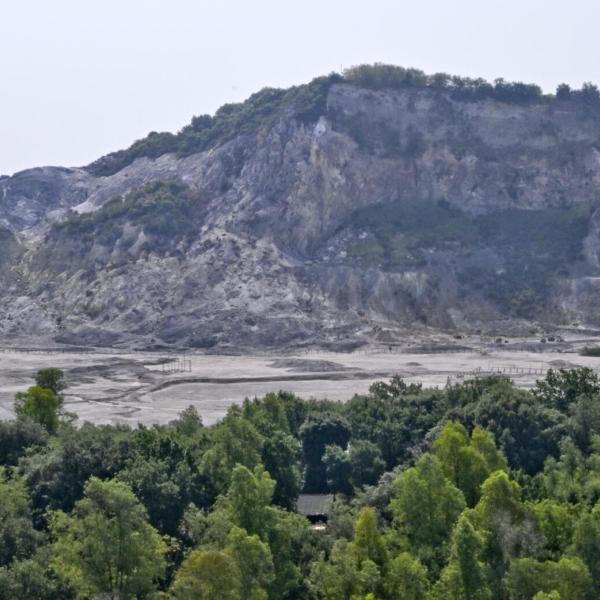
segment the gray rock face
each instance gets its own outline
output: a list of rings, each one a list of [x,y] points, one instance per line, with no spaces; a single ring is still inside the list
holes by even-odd
[[[89,193],[90,177],[86,172],[80,169],[70,169],[50,167],[32,169],[20,172],[11,177],[0,178],[0,223],[15,232],[19,232],[43,223],[52,222],[64,216],[67,209],[84,200]]]
[[[341,83],[329,87],[324,109],[310,121],[297,119],[293,102],[285,103],[259,124],[195,154],[165,153],[153,159],[143,155],[111,175],[99,176],[89,169],[36,168],[0,180],[0,274],[5,284],[0,291],[0,337],[25,335],[77,344],[183,345],[201,348],[260,348],[302,344],[385,339],[414,328],[464,330],[524,326],[532,322],[600,324],[600,213],[597,208],[600,189],[600,119],[568,102],[550,100],[520,105],[491,100],[463,101],[441,90],[417,89],[375,91]]]

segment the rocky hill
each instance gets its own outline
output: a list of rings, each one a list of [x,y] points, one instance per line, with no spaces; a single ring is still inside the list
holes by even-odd
[[[536,86],[434,76],[392,67],[361,67],[288,90],[264,89],[242,104],[226,105],[213,116],[196,117],[179,134],[155,133],[84,168],[38,168],[0,179],[0,338],[24,337],[90,345],[135,344],[139,346],[181,345],[202,348],[262,348],[396,339],[407,331],[430,329],[450,332],[531,330],[539,324],[600,323],[600,95],[593,85],[573,92],[563,85],[556,95],[543,95]]]

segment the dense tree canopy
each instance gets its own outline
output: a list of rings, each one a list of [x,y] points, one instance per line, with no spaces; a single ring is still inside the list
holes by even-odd
[[[342,403],[302,400],[286,392],[244,401],[216,425],[206,428],[192,407],[169,425],[148,427],[76,425],[60,409],[63,374],[50,368],[37,374],[37,385],[16,396],[17,420],[0,423],[0,600],[22,598],[58,600],[102,598],[138,598],[284,600],[534,600],[593,600],[600,585],[600,388],[593,370],[552,371],[530,391],[519,390],[503,377],[478,379],[441,390],[406,384],[399,378],[373,385],[368,393]],[[327,527],[315,527],[295,510],[299,493],[335,492]]]
[[[116,599],[133,599],[150,592],[164,574],[166,545],[157,532],[148,522],[146,511],[129,487],[124,484],[110,480],[104,481],[92,477],[85,486],[84,498],[77,502],[72,514],[56,513],[52,515],[50,531],[54,541],[53,563],[57,571],[70,581],[81,597],[91,594],[104,594]]]

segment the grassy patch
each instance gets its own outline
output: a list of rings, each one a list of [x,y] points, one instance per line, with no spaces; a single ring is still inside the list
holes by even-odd
[[[458,263],[465,265],[458,276],[463,285],[481,291],[490,301],[516,316],[531,317],[546,301],[547,295],[556,275],[571,268],[581,258],[582,242],[588,230],[589,214],[584,210],[574,208],[535,210],[511,209],[474,217],[466,214],[443,201],[402,201],[391,203],[383,203],[354,211],[341,228],[353,230],[357,241],[348,248],[348,256],[363,265],[376,264],[392,270],[421,267],[427,263],[428,255],[447,251],[456,255]],[[472,259],[476,253],[486,251],[488,255],[497,257],[495,265],[485,266]],[[368,232],[368,237],[361,241],[359,232]]]
[[[515,209],[495,212],[475,219],[481,242],[503,259],[504,269],[500,275],[488,273],[471,274],[475,284],[479,285],[490,299],[503,308],[523,317],[533,317],[539,307],[545,304],[550,288],[557,273],[570,270],[572,264],[581,259],[582,242],[588,230],[589,218],[585,212],[573,208],[567,209],[523,210]]]
[[[451,207],[448,203],[424,201],[418,202],[408,201],[382,204],[371,207],[365,207],[353,212],[350,218],[342,227],[349,227],[357,233],[363,230],[369,231],[373,237],[368,240],[359,240],[348,250],[351,256],[364,260],[374,255],[389,268],[416,267],[425,264],[425,250],[455,243],[468,244],[476,240],[476,232],[471,221],[460,211]]]

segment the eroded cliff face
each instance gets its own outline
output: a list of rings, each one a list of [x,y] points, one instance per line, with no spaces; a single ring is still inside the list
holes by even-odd
[[[535,322],[600,324],[600,303],[596,301],[600,280],[600,152],[600,117],[568,101],[546,100],[522,105],[491,100],[459,101],[443,90],[416,89],[375,91],[341,83],[328,86],[321,111],[311,119],[298,119],[294,100],[277,106],[258,126],[195,154],[165,153],[156,158],[140,157],[113,173],[99,176],[94,169],[34,169],[0,180],[0,276],[0,336],[30,335],[74,343],[97,344],[131,343],[248,348],[377,339],[382,327],[400,333],[425,327],[448,330],[507,329]]]

